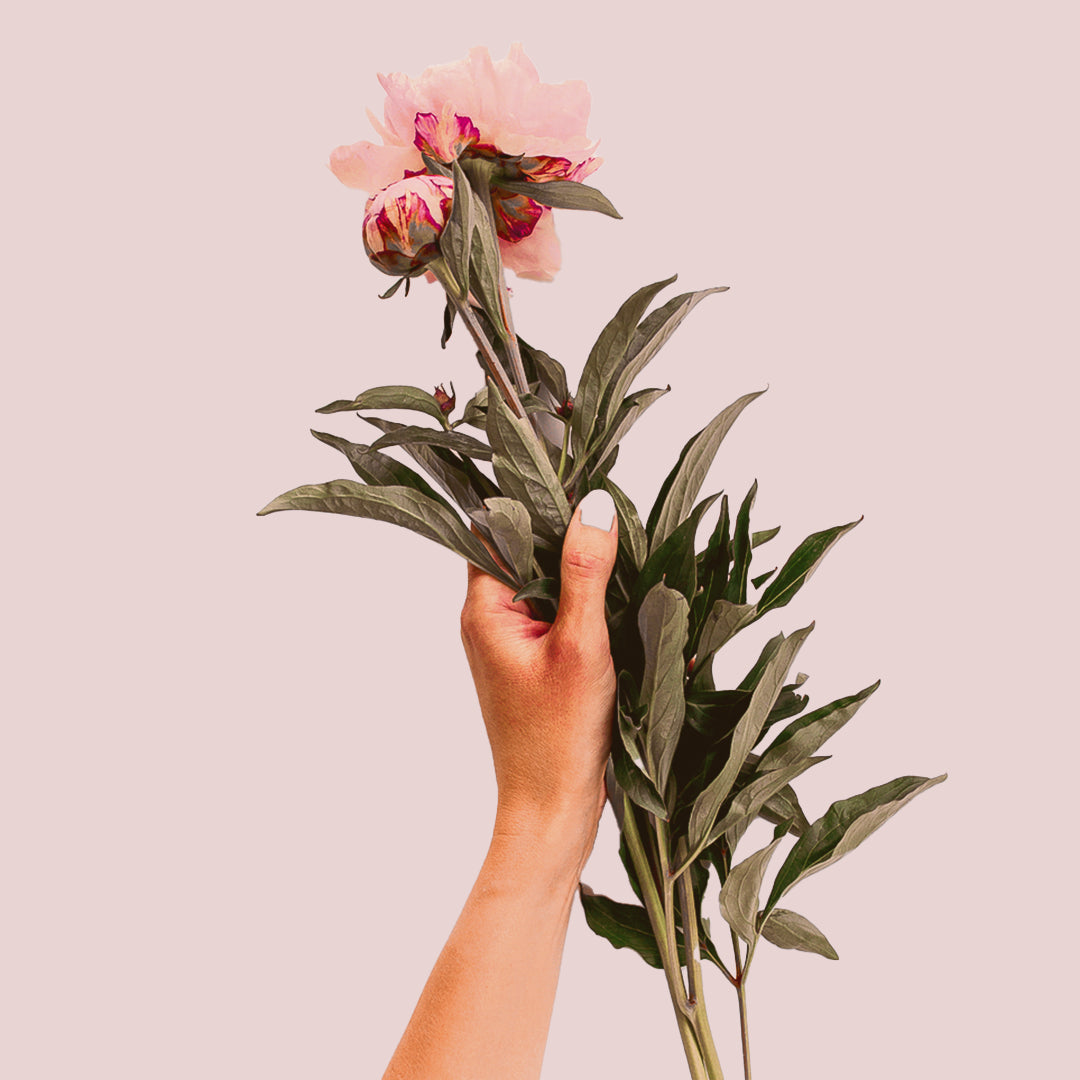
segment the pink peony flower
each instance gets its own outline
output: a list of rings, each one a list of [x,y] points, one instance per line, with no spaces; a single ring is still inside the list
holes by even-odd
[[[555,85],[542,83],[519,43],[513,45],[505,59],[494,63],[485,47],[474,47],[465,60],[427,68],[417,80],[399,73],[378,77],[387,95],[382,123],[368,109],[368,116],[384,143],[380,146],[366,140],[334,150],[329,161],[333,173],[347,186],[373,192],[425,168],[420,151],[446,164],[460,156],[496,157],[522,180],[584,179],[602,163],[590,154],[596,144],[585,135],[591,99],[586,84],[578,79]],[[554,230],[551,210],[526,197],[495,188],[493,195],[503,264],[521,277],[551,281],[561,262],[559,242]]]
[[[398,276],[417,272],[439,254],[438,240],[451,211],[453,192],[453,181],[439,176],[418,175],[393,182],[369,198],[366,206],[363,233],[365,250],[376,267],[388,274]]]

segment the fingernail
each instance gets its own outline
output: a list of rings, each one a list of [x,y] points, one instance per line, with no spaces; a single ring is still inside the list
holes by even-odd
[[[595,489],[587,494],[579,503],[581,524],[596,528],[609,533],[614,524],[615,506],[612,497],[608,492],[601,489]]]

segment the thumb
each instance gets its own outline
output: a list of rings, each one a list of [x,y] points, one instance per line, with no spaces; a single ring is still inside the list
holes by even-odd
[[[618,543],[618,528],[613,499],[608,492],[597,489],[588,493],[577,506],[566,531],[561,556],[561,587],[558,612],[555,623],[560,632],[575,637],[606,633],[604,606],[606,588],[615,563]]]

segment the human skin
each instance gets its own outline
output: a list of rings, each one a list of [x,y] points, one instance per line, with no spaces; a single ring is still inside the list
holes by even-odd
[[[562,552],[560,606],[554,624],[532,620],[525,602],[512,603],[513,590],[469,564],[467,594],[461,617],[461,636],[475,684],[495,766],[498,795],[492,842],[472,891],[430,975],[405,1032],[384,1075],[384,1080],[533,1080],[540,1075],[568,921],[580,875],[591,851],[604,802],[604,772],[609,752],[616,683],[604,613],[604,595],[617,551],[617,525],[609,495],[594,491],[578,506],[568,527]],[[611,521],[609,531],[580,522],[583,506],[588,520]]]

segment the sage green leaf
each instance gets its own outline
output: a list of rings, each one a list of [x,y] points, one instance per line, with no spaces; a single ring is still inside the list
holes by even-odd
[[[725,920],[740,937],[750,945],[757,938],[757,920],[760,888],[769,862],[781,839],[774,839],[771,843],[732,868],[723,885],[720,896],[720,909]]]
[[[579,894],[588,926],[597,934],[605,938],[616,948],[629,948],[636,952],[650,965],[657,968],[663,967],[660,949],[655,939],[646,909],[638,905],[620,903],[600,894],[595,893],[585,885],[579,885]]]
[[[697,496],[722,440],[746,405],[761,395],[764,390],[746,394],[724,410],[685,444],[676,464],[665,480],[650,513],[646,528],[650,541],[650,547],[653,551],[685,517]]]
[[[634,589],[633,602],[638,602],[661,580],[669,587],[678,591],[689,601],[694,597],[697,586],[696,573],[695,538],[700,519],[720,495],[714,494],[701,501],[684,521],[647,558]]]
[[[766,667],[784,640],[784,633],[779,633],[766,642],[762,649],[760,654],[754,665],[739,685],[740,690],[753,690],[759,682]]]
[[[787,909],[775,908],[765,920],[760,931],[762,937],[781,948],[798,950],[817,954],[833,960],[839,960],[838,954],[820,930],[805,917]]]
[[[946,779],[946,774],[933,778],[910,776],[901,777],[851,798],[833,803],[824,816],[813,823],[797,841],[778,873],[765,912],[771,911],[783,895],[800,881],[837,861],[852,850],[919,794]]]
[[[578,475],[588,464],[590,471],[599,472],[610,468],[615,454],[622,439],[652,403],[670,391],[670,385],[664,389],[654,388],[642,390],[634,393],[624,400],[611,423],[594,443],[585,457],[579,459],[567,483],[568,487],[573,487]]]
[[[520,582],[528,582],[532,575],[533,549],[532,525],[527,509],[518,500],[502,497],[485,499],[487,510],[486,524],[499,551]]]
[[[261,516],[283,510],[303,510],[327,512],[386,521],[405,527],[445,546],[512,588],[517,585],[498,565],[480,540],[466,528],[459,517],[445,505],[409,487],[399,486],[372,487],[348,480],[336,480],[325,483],[298,487],[278,497],[257,513]]]
[[[622,304],[617,313],[602,330],[585,363],[575,398],[571,419],[572,443],[575,459],[581,460],[590,449],[604,391],[621,364],[632,336],[643,313],[658,292],[675,280],[675,276],[641,288]]]
[[[776,573],[776,567],[766,572],[751,579],[751,583],[754,589],[760,589],[763,584]]]
[[[378,295],[380,299],[388,299],[395,295],[403,283],[407,282],[408,278],[404,276],[397,278],[391,286],[383,293]],[[408,289],[406,289],[406,295],[408,295]]]
[[[461,418],[455,423],[459,424],[467,424],[481,430],[486,430],[487,387],[486,385],[471,397],[464,407]]]
[[[760,809],[759,814],[764,820],[777,826],[789,828],[793,835],[800,836],[808,830],[810,825],[793,788],[789,784],[769,798]]]
[[[508,339],[508,333],[502,314],[502,305],[500,289],[500,275],[501,261],[490,203],[490,199],[474,198],[475,227],[470,255],[470,282],[473,295],[478,298],[498,338],[504,340]]]
[[[644,564],[647,553],[647,537],[633,502],[610,478],[605,476],[600,486],[611,494],[615,505],[618,521],[618,534],[620,551],[625,551],[635,570],[639,571]]]
[[[751,537],[751,547],[756,548],[766,543],[777,535],[781,529],[780,525],[770,529],[754,532]]]
[[[450,216],[439,239],[439,248],[454,278],[460,287],[460,298],[468,295],[470,284],[469,277],[473,236],[476,226],[476,212],[473,192],[457,160],[452,163],[454,186],[453,199]]]
[[[739,630],[753,620],[755,606],[751,604],[736,604],[724,599],[718,599],[706,617],[702,626],[697,652],[698,662],[704,664]]]
[[[683,655],[688,633],[688,603],[679,592],[658,582],[649,592],[642,603],[638,615],[638,626],[645,657],[640,699],[647,709],[645,727],[647,772],[653,778],[658,792],[664,793],[685,713],[685,701],[683,691]]]
[[[559,597],[559,583],[555,578],[545,577],[532,580],[516,592],[512,599],[512,603],[524,599],[547,599],[557,601]]]
[[[710,845],[727,832],[742,824],[751,822],[764,804],[793,779],[818,763],[829,759],[825,756],[805,758],[784,767],[763,773],[740,790],[734,797],[728,810],[720,820],[715,823],[705,844]],[[736,846],[732,843],[731,850]]]
[[[506,180],[500,177],[494,180],[493,186],[516,194],[523,195],[544,206],[554,208],[587,210],[596,211],[617,219],[622,218],[608,199],[598,189],[576,181],[556,180],[543,182]]]
[[[353,443],[330,433],[319,432],[312,429],[311,433],[314,437],[344,454],[357,474],[368,484],[379,486],[387,485],[412,487],[431,498],[443,504],[452,511],[451,505],[421,475],[395,459],[366,445]]]
[[[729,579],[723,594],[724,599],[739,605],[745,604],[747,599],[747,582],[752,548],[749,521],[750,512],[755,501],[758,485],[755,479],[743,501],[737,515],[732,541],[732,563]]]
[[[494,452],[493,465],[498,483],[503,492],[522,503],[530,513],[535,531],[552,542],[560,543],[572,514],[567,499],[546,451],[527,420],[515,417],[489,380],[487,420],[487,434]]]
[[[479,470],[469,458],[461,458],[451,450],[438,446],[415,442],[402,443],[402,448],[426,470],[429,474],[465,512],[469,513],[482,507],[484,497],[498,494],[498,490],[489,478]],[[396,432],[407,426],[367,415],[366,421],[385,433]]]
[[[612,738],[611,758],[616,780],[619,786],[635,804],[663,820],[668,820],[668,812],[663,799],[646,772],[647,767],[637,742],[638,728],[624,707],[620,696],[616,712],[617,737]]]
[[[685,318],[705,296],[728,290],[726,286],[685,293],[675,297],[650,314],[637,326],[626,350],[624,359],[614,379],[603,393],[601,414],[603,426],[608,426],[633,381],[668,341]]]
[[[818,566],[831,547],[845,534],[855,527],[863,518],[849,523],[813,534],[800,544],[759,599],[757,604],[759,617],[772,609],[786,605]]]
[[[526,372],[531,380],[534,376],[543,387],[547,389],[558,404],[563,405],[570,396],[568,388],[566,372],[562,364],[543,351],[531,346],[519,337],[518,342]]]
[[[314,411],[323,414],[370,409],[403,409],[423,412],[439,421],[445,427],[445,418],[434,395],[416,387],[404,385],[389,385],[372,388],[358,395],[353,400],[337,400]]]
[[[861,706],[880,685],[878,681],[856,694],[836,700],[795,720],[780,733],[762,756],[761,769],[779,769],[814,753],[857,712]]]
[[[454,431],[448,431],[412,425],[404,425],[383,435],[372,444],[372,448],[379,449],[391,446],[420,443],[442,447],[453,450],[460,454],[481,460],[489,460],[493,457],[491,448],[473,437]]]
[[[782,641],[766,665],[752,695],[746,711],[740,719],[732,736],[730,754],[722,770],[697,798],[691,812],[688,831],[690,848],[696,854],[705,844],[719,813],[721,806],[730,793],[783,685],[786,674],[799,650],[813,628],[811,624]]]

